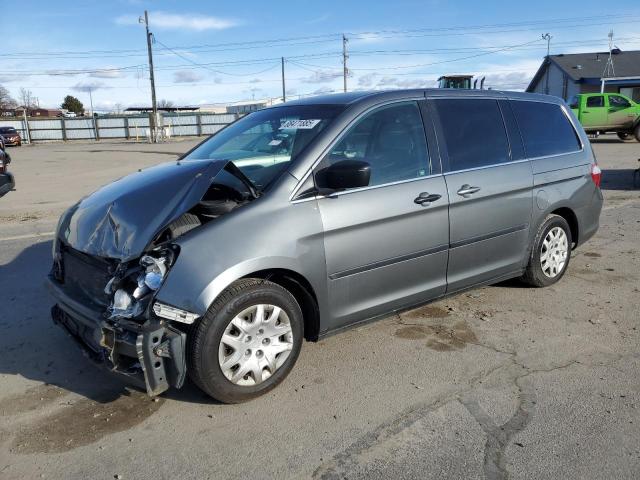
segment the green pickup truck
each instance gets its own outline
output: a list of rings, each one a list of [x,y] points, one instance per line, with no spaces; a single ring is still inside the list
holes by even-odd
[[[570,107],[587,133],[598,133],[615,132],[622,141],[640,141],[640,105],[623,95],[611,93],[594,93],[592,94],[580,94],[573,97],[570,103]]]

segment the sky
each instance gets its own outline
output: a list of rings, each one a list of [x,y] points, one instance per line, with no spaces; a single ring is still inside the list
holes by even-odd
[[[148,9],[153,42],[157,98],[182,106],[237,102],[282,96],[281,57],[284,59],[287,98],[343,90],[342,34],[347,38],[348,90],[433,87],[439,75],[461,73],[487,77],[485,85],[494,89],[524,90],[546,54],[547,44],[541,34],[551,34],[551,54],[607,51],[609,30],[614,30],[614,44],[623,50],[640,49],[640,15],[636,1],[618,0],[613,8],[600,1],[544,1],[530,2],[407,0],[372,1],[368,0],[279,1],[111,0],[53,2],[49,0],[23,0],[17,8],[14,0],[0,0],[3,12],[18,10],[18,15],[5,18],[2,23],[3,54],[0,58],[0,83],[19,101],[21,88],[31,91],[42,107],[59,107],[65,95],[75,95],[88,107],[90,90],[95,111],[115,111],[132,106],[149,106],[151,101],[145,31],[138,19]]]

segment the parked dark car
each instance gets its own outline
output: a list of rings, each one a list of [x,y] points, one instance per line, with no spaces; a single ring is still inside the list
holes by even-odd
[[[10,191],[15,187],[15,183],[13,175],[8,171],[7,166],[11,161],[11,157],[6,151],[5,145],[2,139],[0,137],[0,197],[4,196],[4,195]]]
[[[299,100],[251,113],[215,134],[178,160],[134,173],[106,186],[72,206],[60,219],[53,246],[54,261],[49,283],[55,302],[52,318],[74,336],[92,357],[143,386],[151,396],[184,384],[186,373],[208,394],[223,402],[241,402],[266,393],[282,381],[293,368],[305,339],[314,340],[347,328],[475,287],[514,278],[539,288],[558,282],[568,269],[572,250],[588,240],[598,229],[603,197],[599,187],[601,173],[584,130],[562,99],[542,95],[472,90],[422,90],[358,92]],[[374,378],[376,373],[361,366],[359,374]]]
[[[4,140],[5,145],[10,146],[21,146],[21,137],[18,131],[13,127],[0,127],[0,135]]]

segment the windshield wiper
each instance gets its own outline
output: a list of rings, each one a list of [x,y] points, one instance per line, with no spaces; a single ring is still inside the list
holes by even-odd
[[[228,161],[223,169],[237,178],[246,186],[254,200],[260,196],[261,192],[249,178],[244,174],[240,168],[235,165],[232,161]]]

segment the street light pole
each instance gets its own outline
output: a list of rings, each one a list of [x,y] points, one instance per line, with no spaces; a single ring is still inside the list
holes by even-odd
[[[152,34],[149,29],[148,13],[145,9],[144,18],[140,17],[139,22],[145,24],[148,53],[148,57],[150,76],[150,81],[152,100],[152,124],[150,127],[152,142],[157,142],[157,136],[156,134],[158,122],[158,114],[156,96],[153,61],[152,50]]]
[[[545,87],[545,94],[549,95],[549,69],[551,64],[550,63],[550,42],[552,38],[552,36],[548,33],[546,33],[542,35],[542,39],[547,40],[547,49],[546,62],[547,66],[546,70]]]

